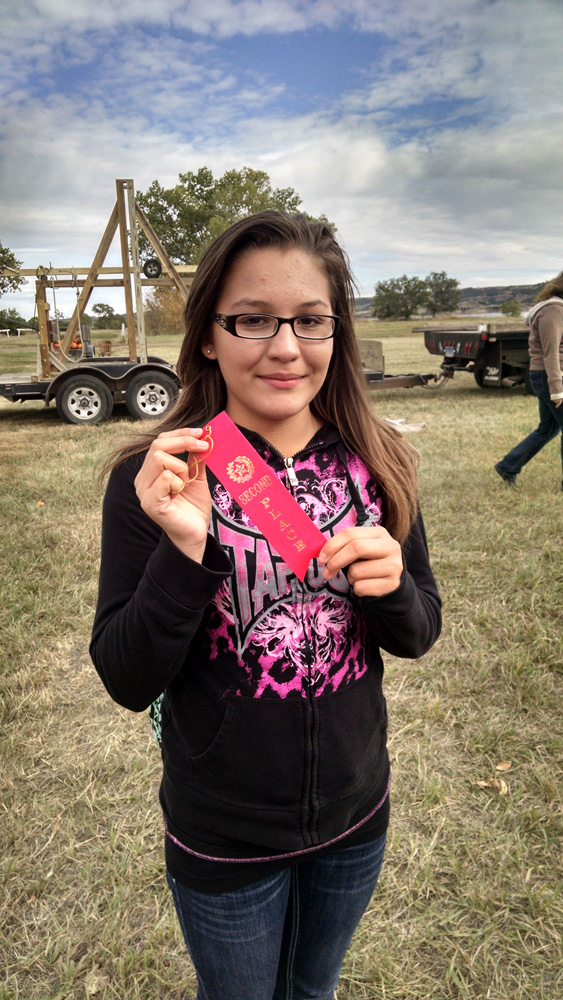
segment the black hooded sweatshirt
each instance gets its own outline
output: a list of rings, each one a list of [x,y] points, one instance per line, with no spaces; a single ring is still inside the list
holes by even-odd
[[[203,892],[225,892],[316,854],[371,841],[385,831],[388,822],[389,761],[386,747],[387,713],[382,688],[383,667],[379,646],[395,656],[417,658],[436,641],[441,627],[440,600],[430,565],[422,518],[418,516],[403,547],[403,572],[399,588],[381,598],[357,598],[343,573],[326,582],[315,558],[302,584],[215,477],[207,470],[213,505],[208,540],[202,565],[183,555],[141,508],[132,483],[145,455],[126,460],[111,473],[104,502],[99,596],[91,644],[92,661],[113,700],[136,712],[151,706],[164,761],[160,797],[165,822],[167,867],[174,878]],[[287,460],[259,435],[240,428],[327,538],[348,526],[384,523],[384,497],[364,464],[346,450],[337,429],[325,424],[304,450]]]

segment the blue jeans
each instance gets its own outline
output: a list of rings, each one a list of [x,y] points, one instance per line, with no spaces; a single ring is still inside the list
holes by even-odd
[[[528,461],[532,458],[551,440],[559,434],[563,434],[563,403],[558,408],[550,398],[547,376],[545,371],[530,371],[530,381],[534,394],[538,397],[539,411],[539,423],[537,428],[514,448],[499,462],[497,467],[508,475],[517,475]],[[563,471],[563,436],[561,436],[561,458]]]
[[[369,903],[381,870],[386,834],[373,843],[341,850],[325,857],[303,861],[244,888],[218,895],[210,895],[191,890],[167,875],[184,937],[196,971],[198,983],[197,1000],[333,1000],[343,960],[357,925]]]

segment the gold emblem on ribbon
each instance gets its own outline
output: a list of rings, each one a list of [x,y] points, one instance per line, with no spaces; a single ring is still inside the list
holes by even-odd
[[[227,468],[227,473],[232,480],[237,483],[242,483],[246,482],[252,478],[254,474],[254,466],[251,460],[245,456],[237,456],[234,460],[228,463]]]

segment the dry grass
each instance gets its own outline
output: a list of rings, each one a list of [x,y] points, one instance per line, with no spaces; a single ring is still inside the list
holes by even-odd
[[[550,445],[524,470],[520,491],[508,492],[491,466],[534,423],[536,403],[520,391],[482,391],[464,374],[443,390],[388,390],[372,394],[379,413],[428,425],[411,439],[423,454],[421,493],[435,567],[445,599],[445,632],[435,649],[418,662],[387,658],[387,691],[391,718],[390,749],[394,764],[393,815],[389,849],[381,883],[345,963],[337,1000],[554,1000],[563,995],[562,929],[562,750],[561,699],[563,574],[560,551],[563,505],[557,444]],[[123,418],[95,428],[65,427],[50,408],[0,403],[2,451],[0,504],[3,518],[0,691],[2,696],[0,873],[4,887],[0,909],[1,1000],[144,1000],[193,998],[196,986],[163,880],[162,828],[156,799],[160,764],[145,715],[133,716],[110,703],[88,660],[87,643],[95,600],[101,491],[94,478],[95,463],[132,424]],[[416,336],[403,327],[383,333],[387,371],[431,371],[435,366]],[[154,352],[173,358],[175,343],[156,342]],[[509,770],[497,771],[497,764],[511,761]]]

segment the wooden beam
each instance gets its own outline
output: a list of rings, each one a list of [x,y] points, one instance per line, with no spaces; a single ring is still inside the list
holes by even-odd
[[[120,179],[116,180],[118,215],[124,286],[126,309],[126,316],[128,336],[129,358],[132,362],[136,361],[137,354],[135,328],[131,288],[131,275],[129,261],[129,252],[125,195],[124,185],[128,182]]]
[[[159,277],[161,278],[148,279],[144,278],[140,280],[142,286],[161,286],[176,287],[174,281],[169,277]],[[85,279],[74,280],[60,279],[55,282],[55,290],[66,288],[81,287],[85,286]],[[98,278],[95,282],[95,287],[124,287],[123,279],[102,279]],[[187,283],[188,289],[191,282],[191,277]],[[41,282],[48,287],[52,287],[44,282]]]
[[[133,181],[129,179],[126,183],[129,222],[130,226],[130,242],[136,305],[137,333],[137,350],[140,363],[146,363],[148,359],[144,319],[144,310],[141,283],[138,243],[137,219],[135,212],[135,199]]]
[[[147,218],[136,200],[135,200],[135,208],[136,216],[142,229],[154,248],[163,266],[168,272],[185,301],[187,301],[188,295],[188,287],[184,282],[175,266],[172,262]]]
[[[67,355],[75,333],[79,330],[80,315],[84,312],[94,286],[99,269],[102,265],[113,240],[117,226],[118,218],[117,203],[112,212],[105,231],[84,284],[82,291],[79,297],[68,327],[61,345],[63,352]]]
[[[59,275],[87,275],[91,272],[91,267],[66,267],[56,268],[52,267],[46,268],[40,265],[36,268],[20,269],[0,269],[0,276],[24,276],[37,278],[50,278]],[[96,270],[99,275],[108,274],[122,274],[123,269],[120,264],[116,266],[108,266],[100,267]],[[178,273],[188,275],[194,275],[197,269],[197,265],[190,265],[178,264],[173,266]],[[163,266],[163,274],[167,274],[167,268]]]
[[[45,285],[44,281],[37,281],[36,286],[36,300],[39,331],[39,358],[41,370],[41,376],[44,378],[49,377],[51,369],[49,357],[49,336],[48,327],[49,305],[46,298]]]

